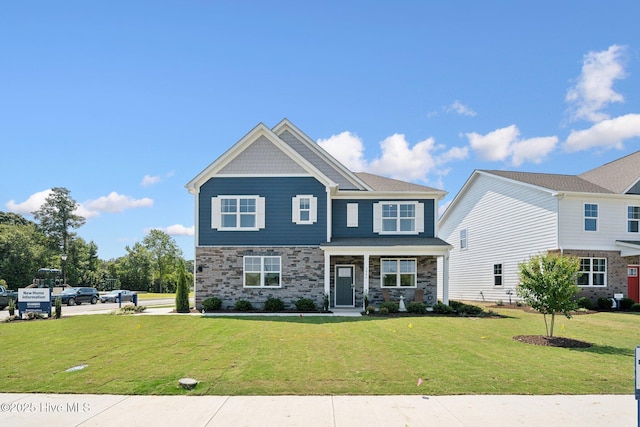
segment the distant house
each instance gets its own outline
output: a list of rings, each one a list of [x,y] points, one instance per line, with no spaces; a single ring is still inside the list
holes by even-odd
[[[444,269],[448,264],[446,258],[451,246],[436,236],[438,203],[446,193],[440,190],[365,173],[354,173],[341,164],[286,119],[272,129],[260,123],[185,186],[195,197],[195,304],[200,309],[204,298],[215,296],[223,300],[223,308],[232,307],[237,300],[248,300],[259,309],[269,297],[279,298],[290,307],[300,298],[311,298],[320,309],[327,294],[331,307],[362,307],[365,294],[373,304],[383,302],[382,290],[387,289],[392,299],[413,300],[416,295],[430,306],[437,301],[437,258],[443,259]]]
[[[638,270],[640,250],[640,151],[579,175],[569,175],[486,170],[475,170],[439,220],[439,235],[454,246],[450,255],[450,297],[456,299],[504,301],[515,297],[515,289],[518,282],[518,265],[533,255],[550,251],[574,255],[580,258],[582,275],[577,282],[581,290],[580,295],[595,300],[600,297],[612,297],[616,294],[628,296],[638,302]]]

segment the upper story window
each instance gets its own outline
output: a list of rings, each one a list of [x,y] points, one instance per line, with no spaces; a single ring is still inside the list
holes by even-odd
[[[314,224],[317,220],[317,198],[311,195],[298,195],[292,198],[292,221],[297,224]]]
[[[584,203],[584,231],[597,231],[598,211],[598,204],[592,204]]]
[[[468,246],[467,231],[466,227],[465,229],[461,229],[459,233],[460,243],[460,249],[462,250],[466,250]]]
[[[264,198],[257,196],[230,196],[225,195],[212,198],[212,228],[223,231],[255,231],[264,228]]]
[[[628,232],[632,232],[637,233],[639,232],[640,212],[640,206],[628,206]]]
[[[577,282],[578,286],[598,286],[602,287],[606,286],[607,271],[606,258],[582,258],[580,266],[580,274]]]
[[[381,234],[417,234],[424,231],[424,204],[415,201],[401,202],[393,202],[379,202],[374,204],[374,232]]]

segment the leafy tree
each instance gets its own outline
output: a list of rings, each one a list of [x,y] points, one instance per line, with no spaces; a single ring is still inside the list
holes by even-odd
[[[116,260],[115,265],[116,275],[120,283],[122,289],[136,290],[141,291],[149,291],[152,280],[152,274],[151,257],[147,249],[141,243],[137,242],[133,247],[126,246],[127,255]]]
[[[516,290],[518,295],[529,305],[534,309],[542,313],[544,318],[547,336],[553,337],[555,318],[556,313],[563,313],[567,318],[571,318],[570,312],[578,307],[574,297],[579,290],[576,280],[580,267],[580,262],[579,258],[551,253],[532,256],[528,262],[524,262],[519,265],[520,282]],[[547,315],[551,316],[550,324],[547,320]]]
[[[163,292],[163,280],[170,271],[172,267],[176,266],[178,261],[182,261],[182,252],[173,238],[161,230],[153,229],[143,240],[143,244],[151,256],[152,263],[152,267],[154,271],[154,275],[157,280],[157,292]]]
[[[6,280],[9,288],[16,289],[31,284],[36,272],[39,268],[56,265],[51,263],[52,259],[59,262],[59,258],[46,245],[46,236],[36,228],[35,224],[28,221],[24,223],[19,220],[14,222],[0,223],[0,277]]]
[[[88,243],[83,239],[78,237],[72,240],[69,244],[68,252],[67,253],[68,257],[66,263],[66,275],[67,283],[73,286],[82,285],[95,287],[99,287],[102,282],[103,276],[101,269],[101,265],[97,255],[98,247],[93,241]]]
[[[40,208],[32,213],[39,224],[40,229],[51,239],[54,248],[61,249],[63,253],[67,253],[70,240],[76,235],[71,230],[76,229],[85,224],[85,218],[74,213],[79,204],[71,198],[69,189],[61,187],[55,187],[51,191]]]
[[[187,273],[184,262],[181,262],[177,271],[179,277],[177,285],[176,296],[176,311],[179,313],[188,313],[190,308],[189,305],[189,287],[187,282],[188,278]]]

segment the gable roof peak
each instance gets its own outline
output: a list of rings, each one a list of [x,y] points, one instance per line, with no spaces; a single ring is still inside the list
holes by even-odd
[[[577,176],[582,178],[607,189],[614,193],[619,194],[625,193],[640,180],[640,150],[583,173]]]

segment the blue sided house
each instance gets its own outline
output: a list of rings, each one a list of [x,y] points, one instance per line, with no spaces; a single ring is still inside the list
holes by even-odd
[[[195,297],[198,310],[206,298],[215,296],[223,301],[223,308],[230,308],[239,300],[247,300],[259,309],[269,297],[279,298],[291,309],[300,298],[311,298],[320,309],[327,294],[331,308],[361,308],[367,295],[370,304],[378,305],[386,296],[392,300],[409,302],[417,299],[429,305],[436,304],[439,293],[448,304],[448,254],[452,246],[437,237],[437,219],[438,203],[447,193],[437,189],[365,173],[354,173],[341,164],[285,118],[272,129],[260,123],[187,184],[187,188],[195,197]],[[442,274],[441,289],[437,289],[437,275]],[[439,263],[443,271],[437,272]]]

